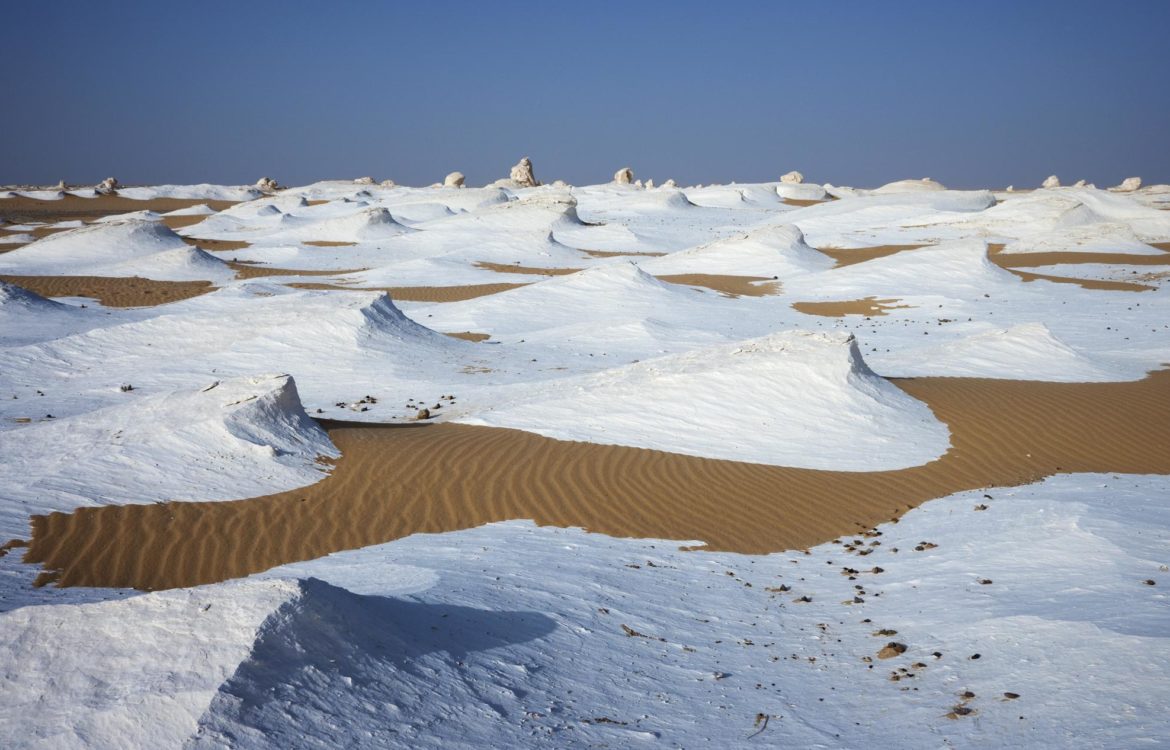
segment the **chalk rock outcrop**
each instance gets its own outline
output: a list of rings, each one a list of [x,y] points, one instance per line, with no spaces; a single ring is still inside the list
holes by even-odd
[[[269,177],[261,177],[255,184],[256,187],[264,191],[274,191],[278,189],[278,183],[273,179]]]
[[[1142,184],[1141,177],[1129,177],[1124,180],[1120,184],[1109,189],[1110,191],[1117,192],[1132,192],[1138,190]]]
[[[371,176],[364,176],[366,177],[361,177],[354,180],[354,184],[361,185],[376,185],[376,180]]]
[[[613,181],[618,184],[631,184],[634,180],[634,174],[632,169],[628,167],[623,167],[615,172]]]
[[[673,188],[677,187],[676,181],[672,179],[667,179],[662,186],[668,188]]]
[[[645,188],[650,189],[654,188],[655,186],[654,180],[652,178],[646,180],[644,186]]]
[[[516,165],[511,168],[510,175],[510,179],[519,187],[535,187],[540,184],[536,179],[534,175],[532,163],[528,157],[523,157]]]
[[[781,176],[780,181],[781,183],[790,184],[799,184],[803,182],[804,178],[803,174],[798,171],[793,170]]]
[[[392,179],[383,180],[380,184],[383,187],[395,187],[396,183]]]
[[[1059,178],[1055,175],[1051,175],[1043,181],[1042,186],[1044,188],[1056,188],[1061,186]]]
[[[120,185],[119,181],[113,177],[108,177],[100,183],[97,188],[97,191],[101,193],[114,193]]]
[[[444,187],[464,187],[465,177],[463,173],[456,171],[448,174],[445,178],[443,184]]]

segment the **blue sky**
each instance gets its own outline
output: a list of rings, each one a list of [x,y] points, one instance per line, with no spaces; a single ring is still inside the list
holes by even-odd
[[[0,183],[94,182],[110,174],[128,183],[249,182],[268,174],[285,183],[369,175],[408,184],[429,184],[458,169],[475,185],[502,177],[521,155],[532,157],[538,178],[583,183],[605,181],[627,164],[640,176],[694,183],[772,180],[792,168],[819,182],[868,186],[900,178],[930,176],[952,186],[1036,185],[1048,174],[1112,185],[1129,175],[1170,183],[1170,2],[1147,0],[1124,2],[757,2],[731,3],[211,2],[32,2],[5,6],[0,122]]]

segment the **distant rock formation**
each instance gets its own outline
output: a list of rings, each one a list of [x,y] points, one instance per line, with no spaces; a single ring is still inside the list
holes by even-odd
[[[386,179],[379,184],[383,187],[395,187],[396,183],[391,179]]]
[[[1087,181],[1083,179],[1076,181],[1073,186],[1074,187],[1078,187],[1078,188],[1087,186]]]
[[[261,177],[255,184],[256,187],[264,191],[274,191],[278,189],[278,183],[273,179],[269,177]]]
[[[443,184],[444,187],[454,187],[458,188],[464,186],[465,178],[464,174],[458,171],[456,171],[448,174],[445,178]]]
[[[1061,183],[1059,179],[1056,175],[1051,175],[1043,181],[1042,186],[1044,188],[1056,188],[1061,186]]]
[[[105,193],[110,194],[115,193],[120,186],[119,181],[113,177],[108,177],[97,186],[97,191],[100,193]]]
[[[361,185],[375,185],[376,183],[375,179],[371,176],[364,176],[366,177],[361,177],[354,180],[354,184]]]
[[[634,175],[633,170],[629,167],[624,167],[616,171],[613,179],[614,183],[626,185],[631,184],[634,180]]]
[[[510,179],[518,187],[535,187],[540,184],[535,177],[531,160],[525,155],[516,165],[511,168],[510,175]]]
[[[803,182],[804,178],[803,173],[793,170],[781,176],[780,181],[781,183],[790,184],[799,184]]]
[[[56,190],[60,191],[64,191],[68,189],[68,186],[65,180],[61,180],[56,187]]]
[[[1109,189],[1110,191],[1117,192],[1132,192],[1138,190],[1142,184],[1141,177],[1127,177],[1120,184]]]
[[[662,187],[673,188],[677,187],[676,181],[672,179],[667,179],[662,183]]]
[[[645,182],[644,187],[648,189],[651,189],[655,187],[654,181],[651,177],[651,179],[647,179]]]

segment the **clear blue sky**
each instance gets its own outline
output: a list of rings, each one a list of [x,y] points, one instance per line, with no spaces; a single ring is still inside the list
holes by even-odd
[[[811,180],[863,186],[927,175],[953,186],[1035,185],[1050,173],[1112,185],[1131,174],[1170,183],[1170,1],[815,2],[413,2],[59,2],[39,1],[4,4],[0,81],[0,183],[91,183],[112,174],[127,183],[248,182],[267,174],[286,184],[365,175],[424,185],[460,169],[474,185],[502,177],[521,155],[531,156],[539,179],[587,183],[607,180],[618,167],[630,164],[638,176],[687,182],[765,181],[797,168]]]

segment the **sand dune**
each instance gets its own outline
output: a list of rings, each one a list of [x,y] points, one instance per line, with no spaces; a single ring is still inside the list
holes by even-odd
[[[806,547],[886,521],[925,501],[965,489],[1030,483],[1055,473],[1090,472],[1170,473],[1170,371],[1159,371],[1138,382],[1076,384],[929,377],[897,383],[905,392],[923,401],[951,428],[953,448],[941,459],[924,466],[895,471],[859,473],[791,469],[689,457],[649,450],[557,441],[514,430],[446,424],[435,426],[325,426],[343,455],[332,475],[312,487],[251,500],[94,508],[36,517],[26,560],[46,566],[45,583],[157,589],[200,584],[242,576],[288,562],[382,542],[419,532],[442,532],[516,517],[622,536],[705,540],[711,549],[758,553]]]

